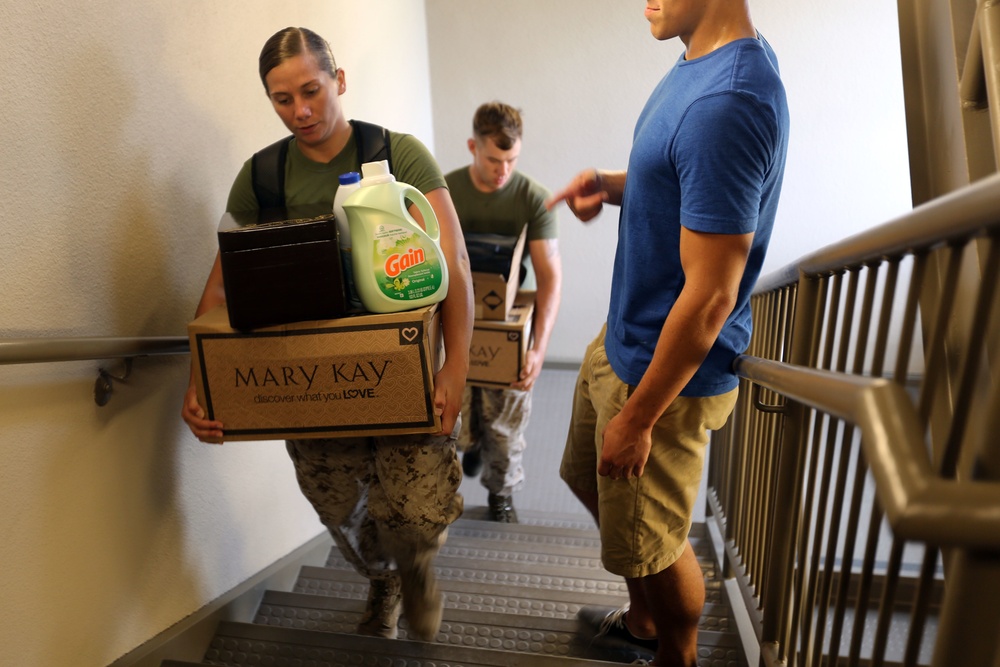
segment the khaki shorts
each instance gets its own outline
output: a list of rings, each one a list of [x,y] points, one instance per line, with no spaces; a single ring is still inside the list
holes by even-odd
[[[653,428],[651,452],[641,478],[615,480],[597,475],[603,428],[622,408],[633,388],[621,381],[612,369],[606,355],[603,330],[587,349],[576,386],[570,428],[560,470],[561,477],[573,489],[598,494],[603,565],[608,571],[631,579],[658,573],[673,564],[683,554],[691,524],[691,518],[701,479],[708,431],[722,428],[735,405],[738,389],[713,397],[677,397]]]

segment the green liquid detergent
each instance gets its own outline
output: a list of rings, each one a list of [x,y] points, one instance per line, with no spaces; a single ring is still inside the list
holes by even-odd
[[[386,161],[362,164],[361,187],[342,203],[350,228],[355,286],[363,306],[370,312],[387,313],[413,309],[442,301],[448,291],[448,273],[447,264],[439,245],[440,231],[436,215],[426,197],[413,186],[399,182],[389,173]],[[414,204],[425,222],[427,231],[407,211],[407,199]]]

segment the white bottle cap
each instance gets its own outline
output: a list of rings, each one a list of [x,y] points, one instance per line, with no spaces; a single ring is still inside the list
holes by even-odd
[[[387,160],[382,160],[377,162],[371,162],[362,164],[362,171],[363,177],[361,183],[362,187],[384,183],[395,182],[394,176],[390,173]]]

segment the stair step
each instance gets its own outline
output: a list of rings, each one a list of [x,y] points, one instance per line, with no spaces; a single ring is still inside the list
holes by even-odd
[[[468,563],[474,569],[493,569],[498,571],[531,572],[549,576],[562,576],[569,572],[586,572],[588,577],[621,583],[621,577],[607,572],[600,561],[600,539],[596,529],[582,529],[563,526],[541,526],[525,524],[504,524],[461,518],[451,526],[445,543],[434,562],[439,565],[446,564],[454,565],[456,561]],[[713,547],[704,530],[692,530],[690,541],[706,578],[712,580],[717,578]],[[346,562],[337,549],[333,549],[326,565],[338,569],[343,568]],[[488,561],[490,568],[476,567]]]
[[[613,598],[606,595],[596,595],[586,599],[576,596],[539,595],[520,597],[457,591],[441,582],[445,611],[453,610],[469,614],[501,614],[509,616],[531,616],[533,621],[542,618],[564,621],[575,625],[577,612],[585,605],[616,606],[628,602],[628,596],[623,594]],[[332,622],[321,614],[322,609],[346,610],[323,600],[342,600],[356,603],[357,615],[343,621],[341,627],[345,632],[357,626],[368,592],[368,583],[359,577],[349,582],[343,582],[328,596],[297,592],[268,591],[262,599],[255,622],[273,625],[291,624],[296,619],[327,623]],[[706,603],[699,625],[701,632],[736,633],[727,604]],[[525,621],[509,621],[513,623],[525,623]]]
[[[469,568],[467,563],[438,557],[435,569],[446,604],[459,608],[476,608],[481,610],[532,615],[549,614],[572,619],[581,606],[594,604],[616,606],[627,602],[627,589],[623,579],[609,579],[603,572],[571,572],[547,575],[529,571],[520,572]],[[317,595],[366,598],[368,581],[342,560],[339,565],[323,567],[307,566],[302,569],[293,592]],[[711,605],[724,605],[722,582],[706,579],[706,604]]]
[[[521,525],[527,525],[565,527],[596,530],[596,525],[590,515],[585,513],[557,513],[542,511],[517,509],[518,517]],[[466,506],[458,522],[469,520],[479,520],[493,523],[489,518],[489,512],[487,506]]]
[[[577,618],[543,614],[530,616],[450,606],[446,598],[442,624],[436,639],[437,643],[513,651],[629,662],[642,655],[638,652],[609,649],[590,645],[581,640]],[[319,596],[306,594],[271,591],[265,593],[254,622],[259,625],[351,634],[359,623],[365,607],[365,595],[356,598]],[[713,630],[712,620],[728,618],[727,608],[707,607],[699,636],[699,645],[736,655],[740,652],[738,635],[728,631],[728,622],[721,627]],[[405,618],[400,623],[399,636],[404,639],[409,637]]]
[[[471,667],[565,667],[584,664],[595,667],[617,665],[622,662],[601,661],[433,643],[395,639],[391,640],[341,633],[291,629],[230,622],[222,622],[205,656],[206,663],[229,667],[247,667],[266,664],[270,667],[298,667],[305,665],[328,667],[354,664],[387,665],[412,667],[449,665]]]
[[[324,567],[303,566],[293,591],[265,591],[253,623],[222,622],[202,662],[164,661],[161,667],[247,666],[289,667],[307,665],[326,667],[353,664],[384,664],[396,667],[521,667],[561,667],[565,665],[618,665],[649,656],[637,649],[592,646],[579,631],[576,613],[585,605],[619,606],[629,599],[623,578],[606,571],[600,561],[600,535],[588,516],[519,512],[520,524],[500,524],[487,520],[486,508],[471,508],[450,527],[447,541],[434,562],[445,605],[440,631],[433,643],[409,640],[406,619],[402,619],[396,641],[353,634],[364,611],[369,585],[333,546]],[[699,633],[699,667],[748,667],[718,572],[711,543],[703,524],[694,526],[690,538],[706,579],[707,598]]]
[[[487,523],[488,529],[494,531],[494,538],[475,542],[458,531],[451,536],[433,563],[448,606],[486,611],[535,615],[548,614],[563,618],[574,618],[579,608],[587,604],[620,605],[627,601],[627,589],[623,578],[605,571],[598,558],[591,557],[581,548],[582,556],[569,555],[561,541],[565,536],[547,534],[547,541],[532,542],[531,550],[525,550],[523,536],[533,534],[526,526]],[[294,592],[365,599],[368,581],[358,574],[337,548],[333,547],[323,567],[303,567],[294,587]],[[717,578],[709,540],[694,539],[693,543],[706,579],[706,602],[711,605],[725,605],[722,582]],[[717,619],[709,615],[709,620],[718,630],[729,618]]]
[[[465,519],[464,517],[450,527],[447,541],[439,553],[439,557],[471,558],[477,562],[496,561],[535,562],[563,568],[585,567],[604,570],[600,560],[600,537],[596,529],[583,529],[564,526],[542,526],[526,524],[500,524],[490,521]],[[709,538],[699,530],[692,532],[690,539],[706,577],[716,578],[714,552]]]

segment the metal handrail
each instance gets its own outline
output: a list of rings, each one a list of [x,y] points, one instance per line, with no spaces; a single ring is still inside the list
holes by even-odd
[[[189,352],[189,339],[183,336],[167,336],[165,337],[87,337],[44,339],[0,339],[0,365],[94,360],[145,356],[185,354]]]
[[[956,481],[939,477],[935,474],[922,438],[917,415],[911,399],[898,384],[885,379],[864,377],[808,368],[744,355],[737,359],[736,370],[741,377],[805,405],[857,425],[862,433],[861,444],[876,482],[876,493],[894,533],[900,538],[926,541],[941,546],[959,546],[969,549],[1000,549],[1000,483]]]
[[[188,354],[190,350],[188,337],[180,336],[158,337],[91,337],[36,339],[0,339],[0,365],[99,360],[108,359],[123,359],[125,363],[122,373],[116,374],[100,367],[94,389],[94,401],[100,407],[107,404],[113,392],[114,381],[125,381],[131,374],[133,360],[137,357]]]
[[[984,234],[987,230],[1000,231],[1000,174],[993,174],[956,192],[936,198],[886,223],[827,246],[759,279],[754,290],[758,295],[796,283],[801,275],[815,276],[824,275],[863,265],[875,257],[899,257],[917,248],[930,249],[966,240]]]

